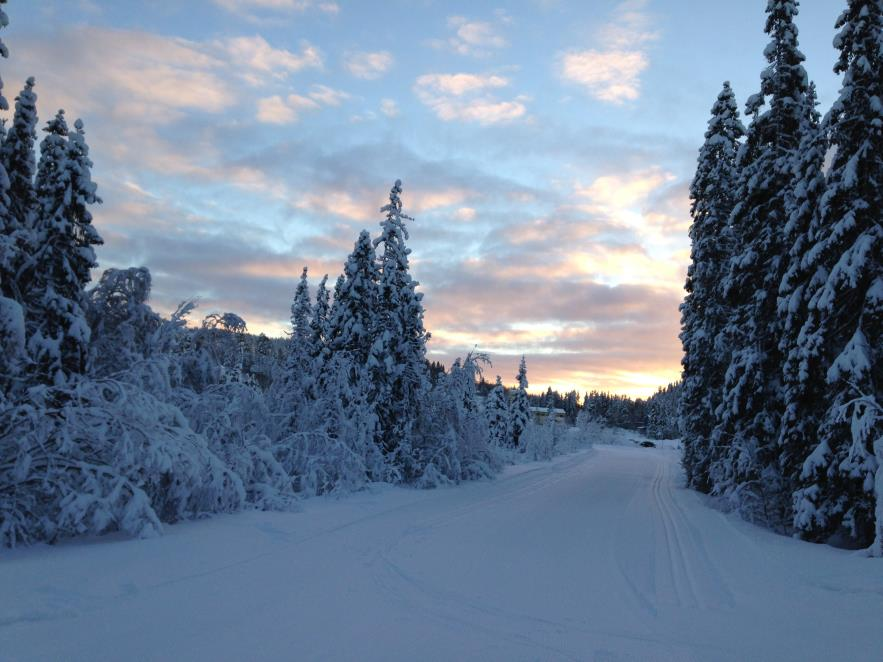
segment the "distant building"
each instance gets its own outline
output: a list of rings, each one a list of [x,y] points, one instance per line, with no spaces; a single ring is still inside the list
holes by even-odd
[[[531,416],[534,422],[539,423],[545,422],[551,410],[547,407],[530,406],[530,410]],[[566,413],[564,409],[558,408],[552,408],[551,412],[555,422],[565,423],[566,418]]]

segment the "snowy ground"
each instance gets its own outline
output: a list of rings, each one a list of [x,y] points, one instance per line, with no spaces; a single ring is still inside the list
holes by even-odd
[[[170,527],[164,537],[145,541],[107,539],[0,553],[0,659],[7,660],[691,660],[877,660],[883,658],[883,565],[853,553],[794,541],[747,525],[706,507],[699,495],[681,489],[676,450],[606,445],[543,463],[510,467],[498,480],[433,491],[382,488],[343,499],[313,499],[298,513],[244,513]]]

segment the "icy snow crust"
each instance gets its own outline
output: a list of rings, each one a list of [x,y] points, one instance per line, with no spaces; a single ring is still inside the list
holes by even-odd
[[[305,501],[302,513],[245,512],[167,526],[165,536],[144,541],[104,535],[97,545],[84,540],[0,552],[0,660],[591,660],[879,660],[883,631],[868,615],[883,613],[883,583],[877,563],[859,554],[784,538],[709,508],[700,494],[683,489],[678,450],[671,441],[658,448],[637,448],[633,432],[607,436],[608,443],[552,460],[506,468],[498,479],[433,490],[378,486],[345,498],[318,498]]]

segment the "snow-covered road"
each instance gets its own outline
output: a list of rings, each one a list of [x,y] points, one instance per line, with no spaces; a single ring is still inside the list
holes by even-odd
[[[619,446],[599,446],[550,462],[509,468],[498,480],[433,491],[384,488],[342,499],[313,499],[298,513],[244,513],[170,527],[163,538],[141,541],[110,539],[0,553],[0,660],[836,660],[883,660],[883,564],[849,552],[802,543],[765,532],[708,508],[699,495],[682,489],[676,451]]]

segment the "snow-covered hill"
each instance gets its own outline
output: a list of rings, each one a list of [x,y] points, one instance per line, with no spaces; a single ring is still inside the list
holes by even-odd
[[[5,660],[653,660],[879,660],[883,649],[883,631],[868,615],[883,613],[883,583],[878,562],[849,552],[780,537],[710,509],[697,493],[683,490],[676,450],[611,444],[540,463],[510,467],[498,480],[430,491],[383,487],[342,499],[312,499],[300,513],[242,513],[168,527],[165,537],[140,541],[119,538],[0,552],[0,659]]]

